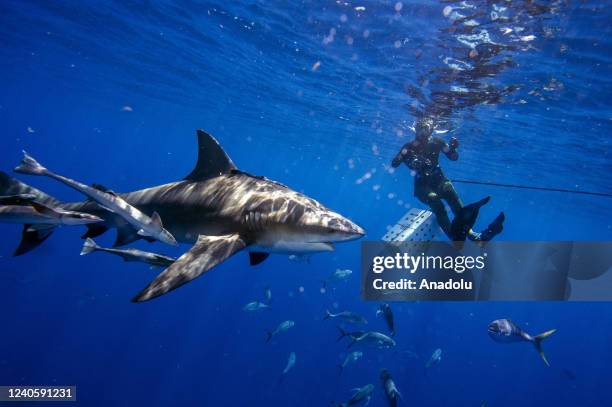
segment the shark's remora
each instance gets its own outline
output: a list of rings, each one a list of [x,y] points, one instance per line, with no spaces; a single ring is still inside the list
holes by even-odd
[[[157,211],[164,221],[164,227],[181,243],[196,243],[174,263],[161,273],[143,290],[132,301],[146,301],[164,294],[192,280],[211,269],[242,249],[250,248],[251,265],[264,261],[269,253],[308,253],[333,250],[332,243],[352,240],[362,237],[365,233],[363,229],[343,216],[328,209],[318,202],[279,183],[260,176],[254,176],[239,170],[218,143],[216,139],[202,130],[197,130],[199,148],[197,165],[184,180],[133,192],[118,195],[148,215]],[[82,237],[96,237],[110,228],[118,228],[116,246],[125,245],[135,238],[129,225],[118,216],[100,207],[93,201],[79,203],[59,204],[64,209],[93,214],[104,219],[103,223],[88,225],[88,232]],[[0,195],[5,188],[14,193],[23,189],[30,193],[39,192],[16,180],[0,182]],[[39,199],[54,199],[42,193]]]

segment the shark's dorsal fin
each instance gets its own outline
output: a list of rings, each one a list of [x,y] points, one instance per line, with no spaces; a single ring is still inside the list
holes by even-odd
[[[198,144],[198,161],[193,171],[185,178],[186,180],[197,181],[228,173],[236,169],[236,167],[215,138],[201,130],[197,130]]]

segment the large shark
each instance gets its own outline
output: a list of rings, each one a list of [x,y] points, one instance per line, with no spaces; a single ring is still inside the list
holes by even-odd
[[[205,273],[239,251],[249,247],[251,264],[258,264],[265,260],[269,253],[301,254],[333,250],[333,243],[353,240],[362,237],[365,233],[363,229],[343,216],[330,210],[315,200],[274,181],[238,170],[216,139],[202,130],[198,130],[198,160],[192,172],[180,181],[119,195],[123,199],[146,214],[157,212],[164,221],[164,226],[179,242],[195,244],[174,263],[161,273],[132,300],[136,302],[149,300],[171,291]],[[96,237],[110,228],[118,228],[116,247],[141,237],[133,233],[133,228],[120,217],[90,201],[78,203],[60,204],[63,209],[93,214],[104,219],[103,223],[88,225],[89,230],[83,237]],[[36,193],[39,200],[53,199],[14,179],[4,179],[0,178],[0,194]]]

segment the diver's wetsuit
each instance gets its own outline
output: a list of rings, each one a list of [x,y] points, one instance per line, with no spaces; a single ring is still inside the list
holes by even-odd
[[[442,199],[448,203],[454,215],[457,216],[463,205],[450,180],[447,179],[439,165],[439,155],[442,151],[450,160],[455,161],[459,158],[455,146],[449,146],[443,139],[431,136],[424,139],[418,138],[405,144],[393,160],[391,165],[396,168],[403,162],[411,169],[416,172],[414,184],[414,196],[422,202],[428,205],[435,215],[440,226],[447,236],[451,237],[451,223]]]

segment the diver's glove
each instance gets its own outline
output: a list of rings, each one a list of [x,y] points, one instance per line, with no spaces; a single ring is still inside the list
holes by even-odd
[[[455,137],[451,137],[449,144],[450,148],[450,151],[454,151],[458,148],[459,144],[458,139]]]

